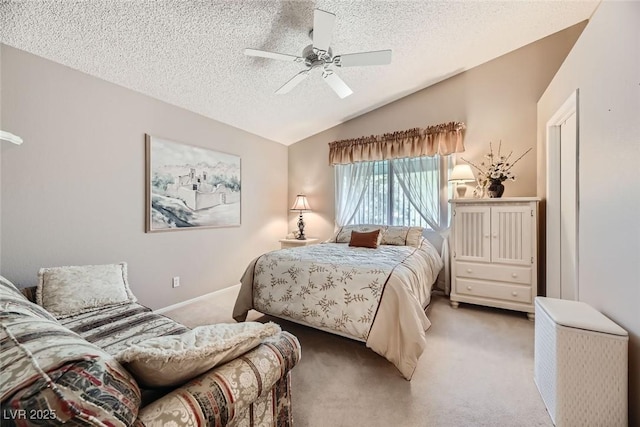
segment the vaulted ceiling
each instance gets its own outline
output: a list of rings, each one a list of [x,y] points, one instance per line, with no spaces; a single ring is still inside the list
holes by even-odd
[[[283,144],[291,144],[589,18],[600,1],[224,1],[13,1],[0,2],[0,41],[4,43]],[[301,64],[244,56],[243,48],[254,48],[297,55],[310,43],[309,32],[312,28],[314,7],[337,14],[331,46],[335,54],[393,49],[392,64],[384,66],[342,68],[335,70],[355,93],[342,100],[323,82],[320,73],[312,75],[287,94],[277,96],[274,91],[305,67]]]

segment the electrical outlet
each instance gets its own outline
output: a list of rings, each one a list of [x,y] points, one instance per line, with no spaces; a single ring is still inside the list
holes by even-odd
[[[178,276],[172,278],[172,287],[175,288],[180,286],[180,277]]]

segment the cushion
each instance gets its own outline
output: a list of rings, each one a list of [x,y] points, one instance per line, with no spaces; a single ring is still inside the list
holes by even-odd
[[[127,263],[117,264],[57,267],[40,269],[38,275],[39,279],[36,292],[36,302],[47,310],[55,317],[59,319],[83,313],[110,306],[135,302],[136,298],[130,291],[127,280]]]
[[[420,242],[424,229],[425,228],[419,227],[397,226],[388,226],[382,238],[381,244],[386,245],[391,245],[406,246],[419,247]]]
[[[366,232],[380,230],[380,236],[384,235],[386,230],[387,226],[383,225],[367,224],[362,224],[360,225],[352,225],[344,226],[338,229],[335,234],[331,241],[331,242],[336,243],[349,243],[351,239],[351,231]]]
[[[280,327],[273,323],[246,322],[237,324],[223,324],[200,326],[181,335],[165,336],[149,339],[133,345],[117,354],[116,358],[132,373],[141,385],[152,388],[180,385],[218,365],[236,358],[260,344],[263,338],[275,335],[281,332]]]
[[[55,321],[15,312],[8,312],[3,309],[0,313],[0,341],[2,345],[2,356],[0,360],[0,390],[1,410],[3,414],[12,413],[38,414],[41,425],[52,425],[66,422],[70,425],[95,425],[130,426],[136,419],[140,403],[140,391],[135,381],[114,358],[99,348],[87,342]]]
[[[328,243],[349,243],[351,238],[351,231],[365,232],[379,229],[381,239],[378,244],[387,245],[408,246],[419,247],[424,228],[420,227],[398,226],[392,226],[368,224],[362,225],[349,225],[338,228],[332,237],[325,242]]]
[[[41,307],[34,304],[27,299],[20,290],[19,290],[7,279],[0,275],[0,310],[4,315],[8,315],[10,313],[42,318],[56,322],[56,319],[49,313]]]
[[[373,248],[377,248],[380,240],[380,229],[368,232],[364,232],[352,231],[349,246],[358,247]]]

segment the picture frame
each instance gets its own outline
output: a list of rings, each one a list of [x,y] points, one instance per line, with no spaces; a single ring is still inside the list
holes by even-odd
[[[212,228],[241,226],[241,158],[236,155],[145,134],[145,189],[146,206],[145,213],[145,232],[172,231],[198,228]]]

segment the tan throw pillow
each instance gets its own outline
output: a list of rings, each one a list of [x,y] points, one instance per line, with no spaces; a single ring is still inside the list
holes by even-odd
[[[200,326],[180,335],[163,336],[146,340],[130,346],[116,355],[116,359],[122,363],[141,385],[148,388],[175,386],[182,384],[195,377],[206,372],[216,366],[234,359],[260,344],[263,339],[281,332],[280,327],[273,323],[245,322],[237,324],[221,324]]]
[[[386,245],[411,246],[418,247],[420,242],[424,228],[420,227],[398,226],[389,226],[384,235],[381,244]]]
[[[358,247],[377,248],[380,240],[380,229],[369,232],[364,232],[352,231],[349,246]]]
[[[38,283],[36,291],[36,303],[48,311],[55,317],[59,319],[91,311],[105,307],[135,302],[136,298],[130,291],[127,280],[127,263],[117,264],[57,267],[53,268],[40,268],[38,275]]]

